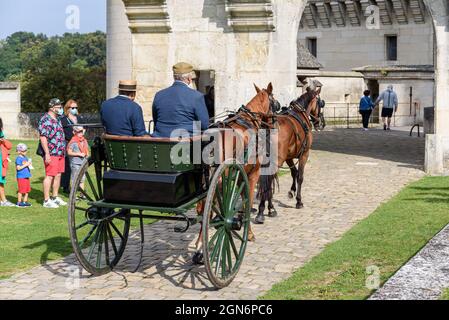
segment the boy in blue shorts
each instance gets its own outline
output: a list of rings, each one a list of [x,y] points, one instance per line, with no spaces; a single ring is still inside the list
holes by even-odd
[[[30,181],[31,175],[30,168],[32,168],[31,161],[26,155],[27,151],[27,146],[21,142],[17,147],[18,156],[15,161],[17,173],[18,191],[18,198],[17,207],[25,208],[26,207],[31,207],[31,205],[28,201],[28,195],[31,190],[31,186]]]

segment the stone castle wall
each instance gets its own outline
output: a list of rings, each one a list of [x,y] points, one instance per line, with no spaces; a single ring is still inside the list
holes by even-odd
[[[0,116],[3,122],[5,135],[8,139],[12,139],[20,137],[20,132],[18,122],[18,117],[21,110],[20,89],[20,84],[15,82],[0,82]]]
[[[365,26],[351,27],[334,27],[331,29],[301,29],[298,35],[299,41],[305,46],[308,37],[317,38],[317,59],[323,66],[323,70],[330,71],[350,71],[354,68],[369,65],[434,65],[433,42],[433,28],[428,18],[429,22],[424,24],[416,24],[412,23],[403,25],[381,25],[380,30],[369,30]],[[386,61],[386,44],[385,35],[398,35],[398,61]]]
[[[285,104],[291,101],[298,93],[296,86],[296,41],[300,17],[305,1],[291,0],[267,1],[205,0],[183,0],[153,1],[153,12],[158,12],[159,18],[142,24],[138,17],[142,7],[133,6],[134,0],[125,0],[126,11],[118,10],[120,0],[109,0],[108,4],[114,15],[109,17],[109,23],[113,24],[112,17],[117,21],[119,15],[122,24],[128,13],[129,25],[133,31],[131,36],[132,50],[132,76],[139,82],[137,100],[143,106],[145,117],[150,119],[152,102],[156,92],[172,83],[172,65],[180,61],[185,61],[193,64],[196,70],[213,70],[215,75],[216,113],[229,109],[235,109],[248,102],[255,94],[253,83],[265,88],[269,82],[273,82],[276,97]],[[108,36],[108,46],[114,48],[123,46],[121,37],[125,34],[117,32]],[[119,60],[109,69],[108,88],[116,86]],[[255,13],[257,19],[247,18]],[[123,41],[128,44],[129,39]]]

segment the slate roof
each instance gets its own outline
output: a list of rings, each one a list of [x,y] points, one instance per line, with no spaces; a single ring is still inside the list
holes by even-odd
[[[298,69],[319,69],[323,67],[318,61],[310,52],[309,50],[300,43],[298,43],[298,56],[297,61]]]

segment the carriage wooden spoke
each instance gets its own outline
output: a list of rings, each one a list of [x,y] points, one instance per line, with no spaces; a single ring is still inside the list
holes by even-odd
[[[209,278],[214,285],[219,288],[227,286],[235,277],[239,269],[243,259],[247,244],[250,219],[249,196],[249,183],[245,171],[241,165],[235,164],[233,160],[228,160],[221,165],[217,170],[212,180],[211,185],[220,185],[222,187],[210,188],[208,194],[203,217],[203,240],[204,262],[207,273]],[[238,235],[239,241],[233,240],[234,234]],[[218,207],[215,203],[220,203],[224,205]],[[222,223],[216,223],[222,219]]]
[[[96,179],[102,179],[101,175],[95,173],[95,163],[91,161],[85,161],[82,167],[74,179],[69,204],[69,230],[75,255],[83,268],[92,274],[97,275],[101,275],[111,271],[117,265],[124,251],[128,237],[130,225],[130,210],[103,208],[93,205],[88,205],[98,199],[101,193],[97,187],[103,182]],[[82,190],[81,185],[84,175],[87,182]],[[87,200],[81,200],[80,195],[84,195]]]

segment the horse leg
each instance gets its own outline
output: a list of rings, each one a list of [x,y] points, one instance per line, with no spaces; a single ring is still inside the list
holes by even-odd
[[[252,208],[254,200],[254,192],[258,179],[259,181],[260,174],[259,170],[255,170],[255,172],[248,177],[249,181],[249,187],[250,191],[249,200],[249,204],[250,208]],[[248,240],[252,242],[256,240],[255,234],[252,230],[252,227],[250,222],[249,226],[248,235]]]
[[[304,180],[304,171],[305,167],[308,157],[308,152],[305,152],[302,156],[299,163],[298,170],[298,175],[297,179],[298,189],[296,197],[297,202],[296,204],[296,208],[299,209],[303,208],[304,206],[302,202],[302,184]]]
[[[272,199],[273,198],[269,198],[268,201],[268,205],[269,217],[273,218],[277,217],[278,214],[273,204]]]
[[[201,223],[200,225],[200,229],[199,233],[198,238],[195,245],[196,247],[195,253],[192,257],[192,262],[195,264],[203,264],[203,260],[202,241],[202,237],[203,227]],[[201,200],[201,201],[197,203],[196,210],[198,215],[200,215],[204,214],[205,200]]]
[[[296,167],[295,168],[294,160],[292,159],[286,161],[287,164],[290,168],[292,180],[292,184],[291,189],[288,193],[288,197],[291,199],[293,199],[295,194],[296,194],[296,187],[298,171]]]
[[[259,209],[258,213],[254,221],[255,221],[256,224],[264,224],[265,220],[264,214],[265,208],[265,202],[266,200],[264,196],[262,196],[260,200]]]

